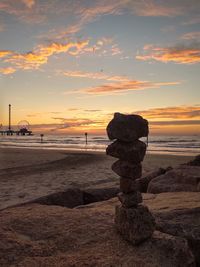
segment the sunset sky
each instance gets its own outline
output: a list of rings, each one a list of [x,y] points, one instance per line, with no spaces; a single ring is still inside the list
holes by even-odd
[[[31,129],[37,132],[64,133],[103,133],[114,112],[131,113],[137,113],[149,120],[152,134],[200,134],[200,6],[200,0],[47,0],[0,0],[0,124],[7,128],[8,120],[8,105],[12,103],[12,122],[14,126],[21,120],[26,120],[31,124]]]

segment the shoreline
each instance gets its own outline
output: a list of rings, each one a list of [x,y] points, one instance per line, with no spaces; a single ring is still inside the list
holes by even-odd
[[[106,153],[106,149],[102,149],[86,148],[76,148],[64,147],[66,148],[58,147],[50,147],[44,146],[46,147],[38,146],[33,147],[27,146],[13,146],[1,145],[0,143],[0,150],[3,149],[20,149],[39,150],[46,150],[59,151],[63,151],[71,153],[73,152],[77,152],[88,153],[86,152],[93,153],[99,153],[104,154]],[[198,155],[200,153],[192,153],[173,151],[168,150],[170,151],[148,150],[147,148],[146,155],[160,155],[184,157],[194,157]]]

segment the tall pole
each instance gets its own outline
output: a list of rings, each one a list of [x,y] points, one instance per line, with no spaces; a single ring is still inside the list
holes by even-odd
[[[87,139],[88,133],[86,131],[85,136],[85,140],[86,146],[88,142]]]
[[[11,104],[9,104],[9,132],[11,129]]]

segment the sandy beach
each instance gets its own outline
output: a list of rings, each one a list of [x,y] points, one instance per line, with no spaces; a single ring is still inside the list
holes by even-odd
[[[108,156],[103,153],[81,151],[77,152],[73,151],[34,149],[2,148],[0,150],[0,189],[0,197],[1,201],[0,205],[0,209],[25,202],[52,193],[64,190],[70,187],[86,188],[98,186],[107,187],[117,184],[119,180],[117,175],[111,170],[111,165],[116,159]],[[163,155],[147,154],[143,163],[143,174],[144,174],[160,167],[176,166],[182,163],[189,161],[191,157],[185,156]]]

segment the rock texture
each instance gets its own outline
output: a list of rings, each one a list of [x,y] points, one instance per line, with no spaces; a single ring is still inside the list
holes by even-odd
[[[137,208],[138,204],[142,202],[142,194],[138,191],[133,191],[135,192],[127,193],[127,194],[120,192],[118,195],[118,197],[120,201],[122,204],[122,206],[129,208],[133,207]]]
[[[172,170],[172,167],[169,167],[165,168],[160,168],[156,169],[153,171],[146,174],[140,178],[136,180],[136,182],[138,186],[139,191],[144,193],[148,192],[147,191],[148,186],[151,181],[152,180],[157,177],[161,175],[166,173],[167,171]]]
[[[200,167],[194,166],[180,165],[179,167],[172,169],[174,170],[169,171],[162,175],[157,177],[152,180],[151,181],[148,186],[147,192],[152,193],[171,192],[186,191],[190,191],[195,192],[200,191],[199,189],[200,179]]]
[[[129,162],[120,160],[117,160],[112,166],[112,170],[117,174],[122,177],[126,177],[132,179],[132,180],[136,180],[136,179],[141,177],[142,173],[142,165],[140,164],[133,164]]]
[[[148,136],[148,131],[149,133],[148,126],[148,121],[142,118],[141,116],[137,115],[126,115],[119,113],[115,113],[113,118],[110,122],[107,127],[107,133],[110,140],[119,139],[117,140],[128,142],[132,142],[144,136]]]
[[[151,237],[155,228],[155,222],[153,217],[146,206],[139,205],[142,201],[142,195],[138,190],[137,183],[134,181],[142,176],[142,167],[141,162],[143,160],[146,150],[146,144],[137,139],[148,135],[148,122],[138,115],[124,115],[116,112],[113,119],[107,126],[107,134],[110,139],[118,139],[108,146],[106,152],[109,155],[120,159],[112,165],[112,170],[120,176],[120,188],[122,192],[118,194],[119,201],[121,202],[121,205],[116,207],[115,220],[116,227],[121,235],[127,240],[131,242],[133,245],[137,245],[147,239]]]
[[[187,163],[186,164],[186,165],[193,166],[200,166],[200,155],[197,155],[194,160],[190,161]]]
[[[91,267],[95,266],[100,267],[112,266],[133,267],[162,267],[191,267],[196,266],[194,256],[191,249],[192,243],[186,240],[193,240],[193,245],[197,240],[200,230],[198,226],[192,231],[189,230],[191,225],[195,226],[199,221],[199,213],[195,214],[194,212],[188,213],[191,209],[200,209],[200,197],[199,193],[183,192],[177,193],[165,193],[157,195],[147,194],[143,196],[144,201],[156,218],[157,226],[160,230],[154,232],[151,238],[150,238],[138,246],[133,246],[116,233],[115,227],[113,226],[114,214],[114,206],[118,203],[117,199],[113,199],[88,205],[73,209],[56,206],[47,206],[36,204],[31,204],[21,207],[11,208],[0,212],[0,266],[34,267],[36,266],[45,267],[78,267],[87,266]],[[173,227],[181,230],[170,234],[166,233]],[[167,215],[173,212],[173,218]],[[200,255],[200,251],[196,251],[196,256]],[[178,213],[182,209],[182,216]]]
[[[121,160],[126,161],[133,163],[139,163],[143,161],[146,151],[146,144],[138,140],[137,140],[133,142],[124,142],[117,140],[116,141],[112,143],[107,147],[106,151],[107,155],[109,155],[113,157],[118,158]]]
[[[126,208],[130,205],[124,205],[125,207],[121,206],[117,206],[116,209],[115,218],[115,222],[118,230],[123,236],[127,241],[131,241],[132,244],[137,245],[149,238],[152,234],[155,228],[155,223],[154,218],[146,206],[140,205],[135,208]],[[130,207],[132,207],[131,204]]]

